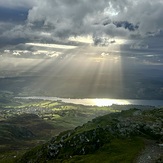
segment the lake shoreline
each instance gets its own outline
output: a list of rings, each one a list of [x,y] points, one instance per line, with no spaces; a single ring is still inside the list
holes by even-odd
[[[54,97],[38,96],[29,96],[27,97],[16,97],[14,98],[23,99],[29,99],[44,100],[57,101],[61,101],[67,103],[79,104],[87,106],[103,106],[120,105],[135,105],[152,106],[163,106],[163,100],[150,100],[128,99],[119,99],[103,98],[82,98],[78,99],[72,98],[66,98]]]

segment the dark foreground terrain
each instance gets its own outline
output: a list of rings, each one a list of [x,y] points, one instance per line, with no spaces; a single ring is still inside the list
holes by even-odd
[[[102,162],[111,163],[120,162],[125,163],[138,162],[142,163],[145,162],[163,162],[163,112],[162,108],[148,107],[141,107],[141,109],[137,109],[133,106],[128,110],[129,106],[118,106],[102,107],[67,104],[60,101],[27,100],[19,99],[14,99],[12,95],[8,93],[1,94],[0,109],[0,163],[33,163],[56,162],[81,162],[85,163],[89,162],[96,163]]]
[[[148,162],[163,162],[163,151],[162,147],[163,143],[163,111],[160,109],[145,110],[143,111],[136,109],[130,109],[132,110],[123,111],[120,113],[113,113],[103,116],[96,118],[81,126],[69,131],[63,132],[49,141],[44,144],[33,149],[26,153],[19,159],[17,161],[22,163],[29,162],[33,163],[40,162],[93,162],[122,162],[126,163],[137,162],[141,162],[142,157],[144,157],[143,161]],[[147,157],[140,153],[143,149],[145,150],[149,149]],[[156,150],[154,154],[150,153],[150,147]]]

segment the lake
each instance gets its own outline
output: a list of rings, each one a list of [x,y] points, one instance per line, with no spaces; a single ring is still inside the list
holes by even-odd
[[[129,99],[117,99],[101,98],[92,98],[76,99],[65,98],[53,97],[37,96],[33,96],[31,97],[17,97],[15,98],[28,99],[35,99],[48,100],[55,101],[59,100],[66,103],[80,104],[88,106],[110,106],[114,104],[119,105],[140,105],[157,106],[163,106],[163,100],[145,100]]]

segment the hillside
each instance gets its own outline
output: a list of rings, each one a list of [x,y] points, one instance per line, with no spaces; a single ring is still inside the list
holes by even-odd
[[[51,131],[55,131],[55,128],[49,123],[34,114],[21,114],[23,115],[19,115],[6,119],[7,120],[0,121],[0,162],[9,162],[9,161],[13,162],[13,160],[14,156],[20,154],[29,149],[49,139]]]
[[[16,160],[21,163],[33,163],[56,162],[60,163],[71,162],[71,163],[75,162],[93,162],[91,163],[100,162],[114,163],[117,162],[125,163],[138,162],[142,162],[137,160],[138,156],[141,157],[141,151],[145,150],[148,145],[149,147],[152,142],[157,148],[157,152],[156,150],[154,156],[148,155],[149,162],[162,162],[163,152],[162,144],[163,144],[163,109],[151,109],[147,110],[130,109],[130,110],[119,112],[121,113],[113,113],[98,117],[81,126],[69,131],[64,132],[54,137],[49,141],[43,145],[37,147],[24,154],[22,158]]]
[[[57,135],[64,131],[71,130],[78,126],[80,126],[96,117],[110,113],[116,111],[111,107],[105,107],[87,106],[64,103],[60,101],[31,100],[26,100],[13,98],[13,95],[8,92],[3,92],[5,93],[0,94],[0,163],[6,163],[13,162],[17,156],[18,157],[28,150],[40,144],[42,144],[48,140],[53,136]]]

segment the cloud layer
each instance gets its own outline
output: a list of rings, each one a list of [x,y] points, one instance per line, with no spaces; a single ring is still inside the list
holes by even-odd
[[[163,4],[162,0],[148,1],[150,0],[135,0],[137,1],[129,0],[102,0],[98,1],[90,0],[32,0],[25,1],[21,0],[15,0],[14,2],[8,0],[0,2],[1,13],[0,20],[0,42],[1,46],[6,43],[10,44],[15,42],[15,44],[23,42],[48,42],[46,43],[55,42],[59,42],[68,39],[69,37],[86,36],[92,36],[95,44],[103,44],[107,40],[111,38],[119,38],[132,39],[134,40],[142,38],[155,37],[162,37],[163,25]],[[107,41],[106,45],[110,44]]]

